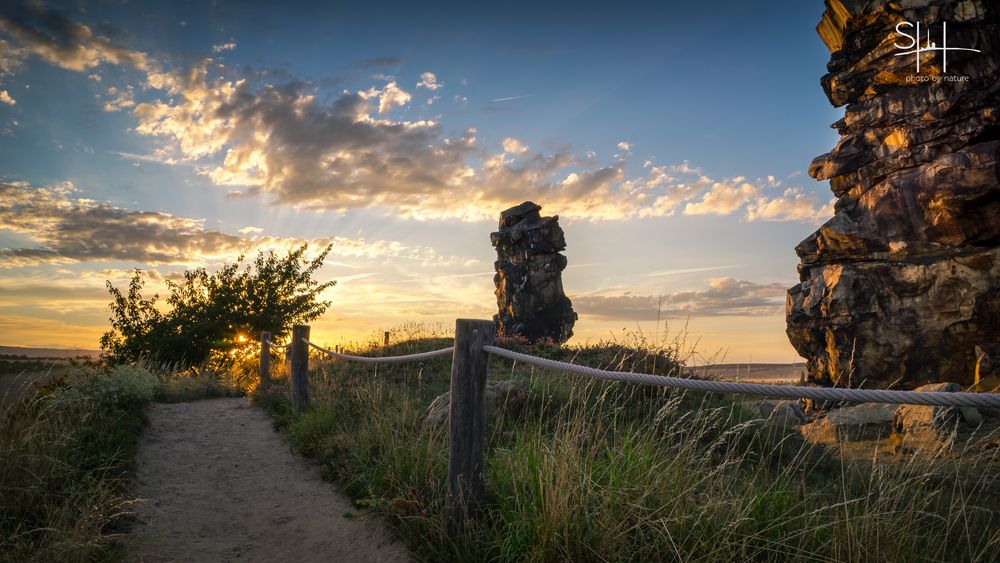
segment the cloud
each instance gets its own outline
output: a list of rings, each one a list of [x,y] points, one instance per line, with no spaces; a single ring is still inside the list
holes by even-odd
[[[821,220],[826,208],[809,207],[814,200],[800,193],[770,194],[777,184],[768,180],[713,178],[687,163],[644,167],[639,175],[627,174],[631,145],[622,141],[612,162],[580,157],[567,149],[533,150],[510,136],[498,146],[482,146],[475,128],[447,132],[437,119],[407,119],[398,115],[413,98],[392,79],[382,86],[355,91],[345,90],[330,103],[320,101],[312,84],[291,80],[271,82],[239,74],[209,57],[185,68],[165,67],[142,52],[133,51],[94,34],[89,28],[41,8],[22,8],[0,20],[0,30],[18,42],[14,49],[26,49],[64,68],[83,71],[102,63],[132,66],[144,72],[144,102],[135,104],[131,89],[117,87],[103,106],[109,111],[129,109],[136,122],[135,133],[160,139],[160,145],[151,155],[131,157],[169,164],[185,164],[227,190],[265,197],[269,203],[335,211],[366,208],[417,219],[493,220],[499,210],[533,198],[567,219],[608,220],[669,216],[677,213],[727,215],[743,212],[746,220]],[[426,72],[417,87],[434,90],[441,87],[435,74]],[[493,100],[498,102],[527,97],[523,95]]]
[[[307,242],[318,248],[332,243],[331,257],[366,259],[407,259],[423,263],[446,264],[463,264],[464,259],[439,255],[431,248],[381,240],[370,242],[340,237],[312,239],[308,240],[248,235],[258,235],[260,231],[253,227],[242,229],[239,236],[204,227],[201,221],[160,212],[130,210],[80,197],[76,186],[67,182],[48,187],[36,187],[24,182],[0,182],[0,228],[30,239],[37,246],[17,248],[0,248],[0,258],[4,267],[19,267],[42,263],[66,263],[100,261],[125,261],[153,265],[164,264],[197,265],[230,260],[241,254],[252,253],[259,249],[287,250]]]
[[[788,188],[781,197],[771,198],[761,197],[748,205],[746,216],[748,220],[820,222],[833,217],[836,198],[831,198],[826,204],[820,205],[814,197],[804,194],[799,188]]]
[[[708,279],[708,288],[699,290],[684,290],[661,296],[624,294],[612,295],[572,296],[574,308],[582,315],[604,320],[627,321],[648,321],[669,317],[767,316],[783,314],[787,284],[775,283],[761,284],[729,277]]]
[[[12,4],[0,8],[0,31],[14,39],[23,51],[40,57],[50,63],[68,70],[85,71],[101,64],[126,65],[141,70],[151,69],[150,61],[144,53],[126,48],[106,37],[97,35],[88,26],[68,19],[60,13],[38,4]],[[0,59],[7,59],[10,55],[0,55]]]
[[[617,147],[619,150],[627,152],[630,151],[632,147],[631,144],[625,141],[620,141],[622,142],[617,143]]]
[[[224,42],[226,43],[217,44],[212,46],[212,51],[216,53],[221,53],[227,51],[231,51],[236,49],[237,45],[235,42]]]
[[[751,183],[745,181],[745,178],[739,177],[727,182],[716,182],[712,185],[711,189],[702,195],[700,200],[688,203],[683,210],[686,215],[703,215],[707,214],[722,215],[729,215],[741,207],[760,192],[758,187]]]
[[[514,138],[504,138],[502,144],[505,153],[514,154],[522,154],[528,151],[527,147],[523,145],[520,141]]]
[[[3,39],[0,39],[0,77],[13,73],[24,61],[28,55],[27,49],[18,47]]]
[[[396,82],[390,82],[381,90],[372,92],[379,98],[379,114],[385,114],[396,108],[405,106],[411,100],[412,96],[397,86]]]
[[[0,103],[12,106],[16,104],[16,100],[10,96],[7,90],[0,90]]]
[[[492,103],[502,102],[507,101],[511,101],[524,98],[531,97],[533,94],[529,94],[525,95],[519,95],[515,96],[503,97],[491,100]]]
[[[439,83],[435,74],[431,72],[425,72],[421,74],[421,80],[415,85],[419,88],[422,87],[433,91],[442,88],[445,84]]]
[[[132,85],[128,85],[123,88],[119,88],[113,86],[107,89],[107,94],[112,97],[105,102],[102,109],[106,112],[112,112],[130,108],[135,106],[134,95],[134,89]]]

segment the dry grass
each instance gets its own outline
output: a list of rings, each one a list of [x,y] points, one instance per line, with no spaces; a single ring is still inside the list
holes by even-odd
[[[254,398],[274,414],[298,450],[322,463],[325,472],[362,505],[387,516],[420,557],[430,561],[648,561],[815,560],[828,561],[995,560],[1000,552],[1000,507],[997,456],[850,459],[803,443],[795,432],[757,420],[725,397],[683,393],[624,384],[602,383],[497,360],[491,363],[491,378],[516,378],[528,383],[533,398],[521,412],[505,412],[490,425],[486,457],[486,497],[479,522],[462,537],[448,534],[444,514],[447,438],[444,430],[423,430],[422,413],[435,395],[447,390],[450,361],[446,358],[417,363],[372,367],[347,363],[319,363],[312,375],[313,407],[301,416],[289,411],[285,381],[257,392]],[[530,353],[602,367],[670,374],[681,369],[682,340],[674,339],[662,345],[635,338],[629,342],[608,342],[585,348],[530,347]],[[378,338],[357,353],[399,354],[439,348],[448,340],[414,334],[382,351]]]

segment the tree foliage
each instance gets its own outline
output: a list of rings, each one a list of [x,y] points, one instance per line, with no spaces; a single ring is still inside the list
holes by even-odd
[[[169,296],[161,302],[158,294],[146,299],[141,293],[145,284],[143,272],[137,268],[125,294],[107,281],[111,298],[111,329],[101,337],[102,352],[110,361],[129,362],[144,359],[187,366],[200,365],[209,360],[226,362],[255,345],[261,331],[271,332],[273,341],[285,340],[294,324],[308,322],[322,315],[330,305],[330,301],[321,301],[318,296],[336,282],[320,283],[312,278],[332,248],[327,246],[314,260],[306,259],[307,245],[303,245],[283,256],[260,252],[254,261],[246,264],[244,256],[212,273],[203,268],[186,271],[181,281],[168,281]]]

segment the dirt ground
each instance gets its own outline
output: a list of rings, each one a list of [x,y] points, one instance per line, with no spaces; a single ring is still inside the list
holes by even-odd
[[[405,549],[373,518],[346,518],[357,509],[330,484],[321,480],[318,468],[291,453],[285,440],[275,431],[268,416],[239,397],[173,404],[153,404],[148,411],[149,423],[137,456],[136,493],[143,501],[138,508],[139,520],[129,544],[129,560],[146,562],[257,561],[380,561],[391,562],[411,560]]]

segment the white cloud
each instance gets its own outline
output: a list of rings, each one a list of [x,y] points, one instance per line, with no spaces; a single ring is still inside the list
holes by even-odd
[[[772,198],[762,197],[757,199],[748,205],[746,217],[749,220],[819,222],[824,221],[833,216],[836,198],[831,198],[826,204],[820,205],[815,197],[807,195],[797,188],[791,188],[784,191],[781,197]]]
[[[684,209],[684,215],[703,215],[707,214],[720,215],[729,215],[741,207],[758,194],[758,188],[753,184],[745,181],[745,178],[739,177],[727,182],[715,182],[709,191],[703,194],[699,201],[687,203]]]
[[[227,51],[231,51],[236,49],[237,45],[235,42],[227,42],[218,44],[212,46],[212,51],[216,53],[221,53]]]
[[[410,94],[399,88],[395,82],[390,82],[381,90],[377,93],[379,100],[379,114],[386,114],[395,108],[404,106],[413,98]]]
[[[7,90],[0,90],[0,103],[12,106],[16,104],[16,100],[10,96]]]
[[[514,138],[506,138],[501,142],[505,153],[514,154],[521,154],[527,152],[529,149],[518,140]]]
[[[425,72],[421,74],[420,81],[415,85],[419,88],[422,87],[433,91],[443,87],[444,83],[439,83],[435,74],[431,72]]]
[[[619,150],[627,152],[630,151],[632,147],[631,144],[625,141],[620,141],[622,142],[617,143],[617,147]]]

